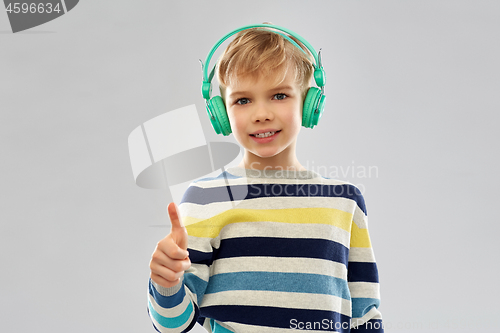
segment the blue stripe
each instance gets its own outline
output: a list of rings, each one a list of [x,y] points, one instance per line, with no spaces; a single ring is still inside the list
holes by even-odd
[[[230,193],[235,190],[232,185],[229,190],[227,186],[208,188],[201,188],[194,186],[190,186],[185,192],[181,200],[181,204],[185,202],[193,203],[195,204],[204,205],[216,202],[227,202],[232,200],[232,197],[230,197]]]
[[[332,311],[316,310],[298,309],[271,307],[246,306],[240,305],[218,305],[214,306],[203,307],[201,310],[202,315],[213,318],[220,322],[229,321],[249,325],[287,329],[299,329],[299,323],[314,322],[319,323],[319,330],[334,331],[348,333],[350,317]],[[343,323],[345,329],[341,328]]]
[[[222,186],[209,188],[202,188],[194,186],[190,186],[184,194],[181,203],[186,202],[197,204],[204,205],[216,202],[224,202],[232,200],[240,200],[271,197],[340,197],[350,199],[356,202],[360,209],[366,214],[366,209],[364,199],[359,189],[355,186],[351,184],[332,185],[318,184],[295,184],[278,183],[274,184],[258,184]]]
[[[314,258],[328,260],[338,262],[347,265],[348,252],[348,248],[339,243],[330,240],[322,239],[298,238],[255,237],[241,237],[222,240],[219,249],[214,250],[214,256],[216,259],[225,258],[254,256],[269,257],[283,257]]]
[[[161,331],[157,328],[153,322],[152,323],[152,324],[154,328],[157,332],[161,333]],[[151,316],[149,308],[149,304],[147,310],[148,311],[148,315]]]
[[[351,329],[351,333],[384,333],[383,323],[382,320],[378,319],[372,319],[368,321],[368,322],[361,326],[356,328]]]
[[[149,310],[150,312],[150,316],[156,320],[160,325],[166,328],[177,328],[183,325],[188,321],[190,316],[193,311],[193,306],[191,302],[189,302],[188,306],[184,312],[180,315],[176,317],[168,318],[161,315],[153,308],[152,304],[148,301]]]
[[[380,300],[375,298],[352,298],[352,318],[361,318],[369,311],[374,307],[378,308],[380,304]]]
[[[214,293],[231,290],[256,290],[320,294],[333,295],[348,300],[350,299],[350,295],[347,282],[343,279],[325,275],[300,273],[266,272],[237,272],[233,273],[224,273],[215,275],[211,277],[205,294]]]
[[[372,282],[377,283],[379,282],[378,275],[378,271],[376,263],[359,262],[348,262],[348,275],[347,280],[350,282]]]
[[[204,252],[192,249],[193,248],[188,248],[189,254],[189,258],[191,262],[191,263],[202,264],[209,266],[212,264],[213,258],[212,260],[213,252]]]
[[[197,304],[201,304],[207,285],[207,282],[192,273],[184,273],[184,282],[191,292],[196,293],[197,297]]]
[[[193,302],[195,312],[194,315],[193,319],[191,322],[181,333],[185,333],[190,332],[197,322],[197,318],[199,318],[200,312],[198,306],[194,303]]]
[[[149,279],[149,292],[152,297],[153,297],[157,304],[163,308],[172,308],[180,304],[183,300],[185,295],[185,291],[183,286],[180,288],[178,292],[173,295],[169,296],[165,296],[160,294],[152,283],[151,279]]]

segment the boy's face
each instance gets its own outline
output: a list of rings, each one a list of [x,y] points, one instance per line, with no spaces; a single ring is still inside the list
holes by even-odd
[[[296,141],[301,127],[302,119],[302,95],[299,84],[295,80],[293,71],[289,70],[284,81],[276,85],[267,78],[260,75],[255,79],[251,77],[239,77],[237,83],[226,87],[225,94],[225,103],[233,134],[237,141],[245,148],[245,156],[240,166],[251,169],[264,169],[266,166],[285,169],[294,167],[297,171],[305,169],[299,164],[295,154]],[[279,131],[272,136],[264,139],[258,138],[252,135],[264,131]]]

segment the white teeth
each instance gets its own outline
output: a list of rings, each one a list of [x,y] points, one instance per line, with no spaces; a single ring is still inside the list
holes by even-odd
[[[267,132],[265,133],[255,134],[255,138],[256,137],[262,138],[271,136],[275,134],[277,132]]]

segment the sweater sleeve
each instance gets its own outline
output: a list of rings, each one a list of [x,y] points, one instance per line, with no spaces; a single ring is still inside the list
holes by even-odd
[[[380,293],[378,271],[369,235],[365,202],[361,192],[356,188],[357,195],[356,196],[357,205],[354,212],[352,221],[350,246],[348,261],[348,284],[351,295],[352,306],[351,327],[351,332],[361,332],[382,333],[384,332],[381,313],[378,309],[380,304]]]
[[[205,318],[199,316],[199,306],[205,293],[208,282],[213,250],[210,238],[199,237],[199,233],[196,229],[195,222],[192,226],[193,221],[201,221],[196,216],[196,212],[200,210],[199,199],[199,189],[191,184],[185,193],[179,206],[179,209],[182,221],[186,227],[188,234],[188,247],[189,257],[191,261],[191,267],[185,271],[181,283],[169,288],[165,288],[157,284],[149,278],[148,312],[153,325],[157,331],[162,333],[187,332],[191,330],[197,322],[202,324]]]

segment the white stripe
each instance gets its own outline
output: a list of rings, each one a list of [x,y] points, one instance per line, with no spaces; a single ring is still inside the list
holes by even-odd
[[[354,185],[348,182],[335,179],[313,178],[306,179],[302,178],[266,178],[263,173],[261,178],[250,177],[230,178],[227,179],[229,185],[240,185],[263,184],[297,184],[330,185]],[[201,181],[193,182],[193,185],[202,188],[211,188],[223,186],[226,186],[226,178],[222,177],[218,179],[209,179]]]
[[[211,268],[211,276],[218,274],[238,272],[246,271],[247,272],[272,272],[295,273],[304,273],[326,275],[342,279],[347,280],[347,269],[345,265],[340,263],[322,259],[304,258],[288,258],[266,257],[236,257],[215,260]]]
[[[164,317],[171,318],[176,317],[180,315],[185,311],[188,306],[190,302],[189,296],[186,294],[182,302],[176,306],[172,308],[164,308],[157,304],[157,303],[150,293],[148,296],[149,301],[153,307],[158,313]]]
[[[185,285],[185,291],[189,298],[192,300],[193,304],[193,312],[194,310],[194,306],[199,304],[198,303],[197,294],[193,292]]]
[[[379,283],[365,282],[348,282],[351,298],[373,298],[380,299],[380,288]]]
[[[152,284],[158,293],[164,296],[168,296],[176,294],[180,289],[182,287],[182,283],[181,283],[183,278],[181,276],[181,282],[171,287],[164,287],[158,284],[152,280],[151,281]]]
[[[356,224],[360,229],[364,229],[368,228],[367,217],[361,209],[356,205],[353,216],[353,220]]]
[[[347,316],[351,316],[351,305],[350,300],[346,300],[336,296],[320,294],[296,293],[269,291],[245,290],[229,290],[205,295],[202,301],[201,308],[210,306],[219,305],[264,306],[297,309],[305,309],[329,311],[334,311]]]
[[[188,235],[188,252],[190,248],[191,249],[203,252],[211,252],[213,251],[211,242],[213,238],[207,237],[197,237]]]
[[[300,197],[286,197],[272,196],[273,195],[256,198],[251,200],[243,200],[237,201],[237,208],[246,209],[244,208],[253,209],[278,209],[301,208],[328,208],[337,209],[351,214],[354,212],[355,202],[349,199],[341,197],[316,197],[312,196]]]
[[[374,254],[372,248],[365,248],[351,247],[349,251],[349,255],[348,260],[351,262],[375,262],[375,259]]]
[[[209,276],[209,272],[210,268],[207,266],[208,265],[191,263],[191,266],[184,272],[187,273],[191,273],[195,275],[200,279],[206,282],[208,282]]]
[[[226,200],[230,200],[229,194],[226,192],[226,196],[217,198],[218,200],[222,200],[222,202],[215,202],[205,205],[197,204],[189,202],[183,202],[178,206],[181,217],[181,219],[185,217],[189,214],[190,217],[198,219],[207,219],[222,213],[228,210],[233,208],[234,202],[223,201]]]
[[[188,216],[199,219],[207,219],[222,213],[230,209],[236,208],[241,209],[277,209],[300,208],[326,208],[337,209],[352,214],[355,212],[363,214],[354,201],[346,198],[338,197],[279,197],[269,196],[248,200],[237,200],[229,202],[222,200],[230,200],[228,192],[225,196],[217,199],[223,202],[214,202],[207,205],[203,205],[186,202],[178,205],[181,217]]]

